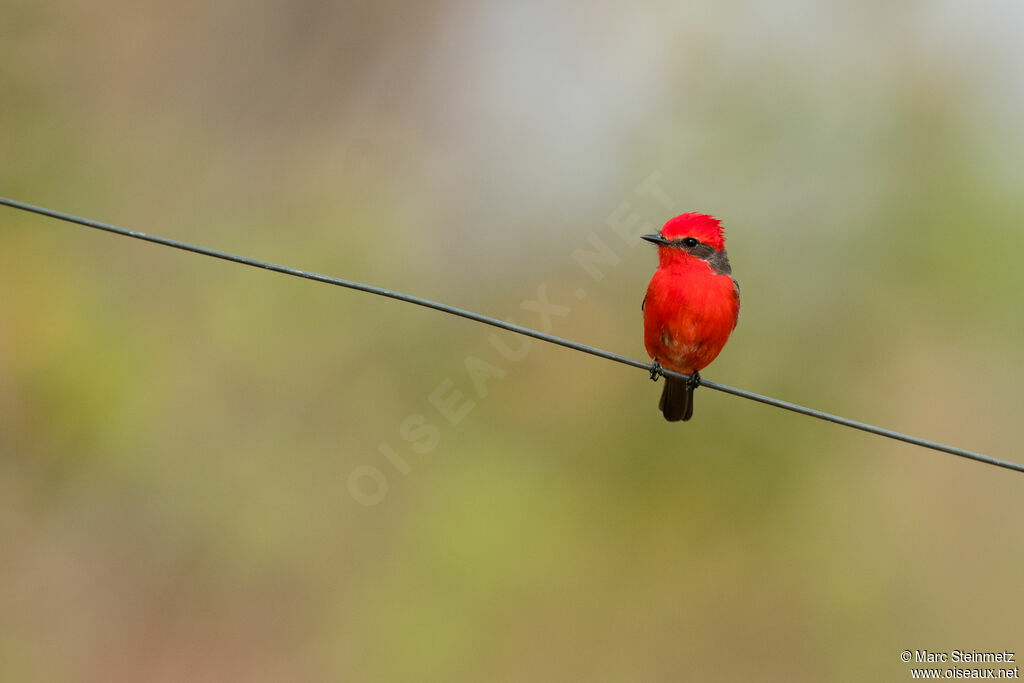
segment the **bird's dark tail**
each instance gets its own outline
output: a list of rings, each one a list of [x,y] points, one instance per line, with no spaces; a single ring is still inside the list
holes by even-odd
[[[694,385],[684,380],[666,376],[664,386],[659,405],[665,419],[671,422],[680,421],[687,421],[692,417],[693,409],[693,397]]]

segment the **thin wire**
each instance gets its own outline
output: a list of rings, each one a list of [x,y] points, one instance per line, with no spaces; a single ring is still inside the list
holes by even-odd
[[[207,256],[399,300],[464,318],[651,372],[651,364],[470,311],[410,295],[366,284],[275,264],[137,231],[1,197],[0,204],[52,218]],[[1024,465],[920,438],[711,381],[701,378],[700,385],[719,391],[855,429],[953,455],[1024,473]],[[661,374],[685,380],[690,379],[687,375],[661,368]]]

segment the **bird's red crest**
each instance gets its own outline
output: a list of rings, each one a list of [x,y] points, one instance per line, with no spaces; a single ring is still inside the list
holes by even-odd
[[[693,237],[718,250],[724,249],[724,233],[719,220],[709,215],[691,212],[682,214],[667,221],[661,230],[661,234],[668,240],[687,237]]]

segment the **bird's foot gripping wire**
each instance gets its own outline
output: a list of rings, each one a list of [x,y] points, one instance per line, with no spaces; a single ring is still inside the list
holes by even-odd
[[[650,367],[650,379],[655,382],[659,377],[663,376],[661,363],[659,363],[657,359],[654,359]]]
[[[701,378],[699,372],[695,370],[690,375],[689,379],[687,380],[687,384],[690,388],[695,389],[700,386],[701,382]]]

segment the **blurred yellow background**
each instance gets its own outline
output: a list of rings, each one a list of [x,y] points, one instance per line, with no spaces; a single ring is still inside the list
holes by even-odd
[[[909,679],[901,650],[1023,650],[1024,476],[842,428],[703,389],[691,423],[666,424],[656,409],[660,389],[643,372],[405,304],[151,245],[1,208],[0,286],[0,681],[667,681],[690,680],[853,681]],[[1014,1],[755,3],[328,2],[36,3],[0,0],[0,194],[143,231],[439,300],[644,360],[639,302],[656,263],[652,246],[623,239],[687,210],[722,218],[744,303],[737,332],[704,377],[1003,458],[1024,461],[1020,411],[1024,343],[1024,8]],[[604,262],[581,266],[580,253],[604,245]],[[535,311],[539,296],[562,308],[547,320]]]

